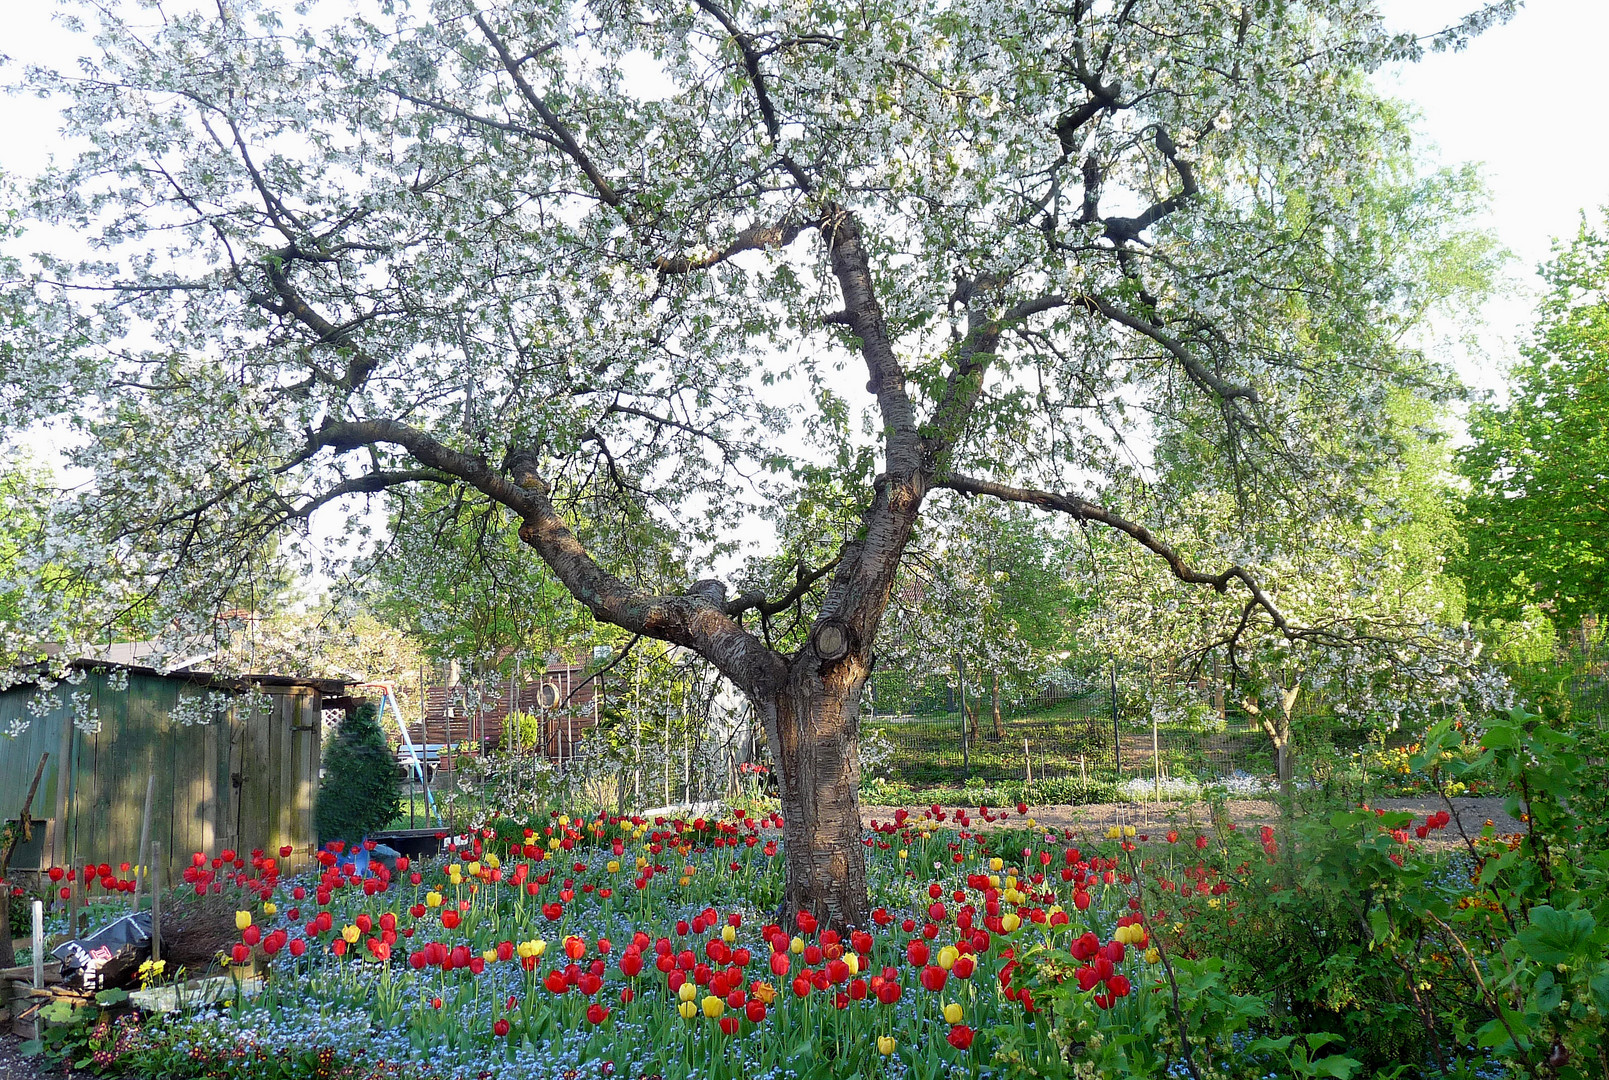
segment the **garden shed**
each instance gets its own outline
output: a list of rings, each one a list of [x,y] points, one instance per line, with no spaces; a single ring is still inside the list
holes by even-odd
[[[59,866],[136,861],[149,777],[153,779],[150,837],[162,844],[171,881],[198,851],[294,848],[291,866],[307,861],[314,843],[313,812],[319,777],[323,711],[352,705],[345,682],[264,674],[226,677],[200,670],[206,657],[173,671],[144,665],[140,645],[114,645],[93,660],[74,663],[74,682],[61,682],[42,695],[39,683],[23,682],[0,691],[0,815],[16,821],[44,754],[48,754],[30,809],[34,837],[15,851],[11,868],[25,872]]]

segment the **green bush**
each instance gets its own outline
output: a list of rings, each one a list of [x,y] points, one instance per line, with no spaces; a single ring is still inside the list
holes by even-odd
[[[336,840],[356,841],[387,827],[400,813],[400,779],[396,761],[379,724],[375,705],[366,703],[346,715],[335,738],[324,750],[322,775],[315,810],[315,825],[321,843]]]

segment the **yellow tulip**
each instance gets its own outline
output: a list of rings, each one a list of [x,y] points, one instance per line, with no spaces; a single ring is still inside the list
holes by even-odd
[[[945,1005],[942,1010],[945,1021],[951,1025],[959,1024],[963,1018],[963,1011],[962,1006],[958,1003],[952,1002]]]
[[[1013,933],[1021,926],[1021,919],[1016,913],[1009,913],[1002,918],[1002,926],[1007,934]]]
[[[619,873],[620,868],[620,864],[618,860],[610,860],[606,865],[607,871],[611,874]]]
[[[1123,836],[1126,838],[1133,838],[1136,834],[1136,828],[1131,825],[1125,825],[1123,828]]]
[[[989,870],[993,872],[998,872],[1002,870],[1003,866],[1002,858],[994,857],[989,860]]]
[[[461,864],[455,863],[447,865],[446,869],[447,873],[451,875],[457,875],[461,874],[462,868]]]
[[[1106,839],[1120,839],[1122,835],[1121,827],[1115,825],[1107,828],[1105,835]]]
[[[559,837],[554,837],[549,840],[548,844],[549,850],[558,850],[561,845],[561,841]]]
[[[697,994],[697,987],[695,983],[690,980],[682,983],[677,992],[678,998],[681,1002],[688,1003],[692,1002]]]
[[[252,916],[250,912],[243,910],[237,910],[235,917],[235,926],[237,930],[243,931],[251,925],[252,921]]]
[[[844,955],[843,960],[848,968],[851,976],[858,975],[862,968],[861,963],[857,954],[851,952]]]
[[[363,934],[355,924],[350,924],[342,928],[342,938],[349,944],[355,944]]]
[[[648,858],[639,855],[636,859],[636,869],[641,870],[645,868],[649,865]]]
[[[902,848],[898,853],[898,859],[902,860],[906,860],[908,857],[908,850]]]
[[[1001,880],[998,875],[990,875],[988,879],[990,887],[997,889],[1000,887]]]
[[[568,827],[572,821],[567,814],[558,818],[558,824],[562,827]]]
[[[729,924],[722,928],[721,934],[723,941],[730,944],[736,941],[736,929]]]
[[[877,1039],[877,1048],[879,1053],[884,1056],[890,1055],[895,1051],[897,1043],[895,1039],[891,1036],[879,1036]]]
[[[698,1014],[698,1006],[693,1002],[689,1000],[680,1002],[678,1009],[679,1014],[685,1019],[694,1019]]]
[[[496,962],[497,954],[496,949],[488,949],[483,951],[481,955],[483,960],[488,963]]]
[[[794,955],[802,954],[805,948],[805,944],[801,937],[796,936],[792,938],[789,948]]]
[[[485,857],[485,861],[488,866],[493,869],[500,869],[500,858],[494,853],[488,853]]]
[[[477,861],[471,861],[466,868],[466,871],[469,876],[478,876],[481,869],[481,864]]]
[[[1158,949],[1153,947],[1146,950],[1144,957],[1147,964],[1154,964],[1160,961],[1160,955]]]
[[[523,941],[518,944],[516,948],[516,952],[521,959],[531,958],[536,956],[535,945],[535,941]]]
[[[708,995],[702,999],[702,1010],[705,1016],[711,1019],[717,1018],[724,1012],[725,1004],[722,998],[714,995]]]
[[[770,983],[758,982],[752,986],[752,993],[753,997],[768,1005],[774,1002],[776,995],[776,990]]]
[[[952,969],[960,954],[955,946],[947,945],[939,950],[935,961],[939,967],[948,970]]]
[[[264,913],[269,916],[274,916],[277,912],[277,907],[273,902],[264,903]]]

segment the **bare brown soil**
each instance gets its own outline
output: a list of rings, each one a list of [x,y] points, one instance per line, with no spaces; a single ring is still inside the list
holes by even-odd
[[[1029,807],[1029,814],[1040,827],[1071,831],[1073,836],[1087,841],[1097,840],[1113,825],[1133,825],[1138,833],[1161,835],[1171,828],[1184,832],[1194,828],[1205,829],[1211,825],[1210,806],[1205,803],[1109,803],[1081,805],[1046,805]],[[1459,823],[1471,838],[1479,834],[1489,820],[1498,834],[1522,833],[1524,825],[1504,812],[1502,798],[1478,797],[1451,799]],[[1229,800],[1226,805],[1227,818],[1238,828],[1255,828],[1278,823],[1279,806],[1269,799]],[[1393,811],[1410,811],[1420,818],[1447,808],[1445,802],[1431,798],[1384,798],[1371,801],[1371,807]],[[1422,846],[1432,850],[1448,850],[1465,844],[1456,824],[1431,834]],[[991,824],[972,813],[972,828],[1019,827],[1026,819],[1012,810]],[[866,806],[861,809],[866,822],[892,820],[896,807]],[[918,817],[922,808],[908,808]]]

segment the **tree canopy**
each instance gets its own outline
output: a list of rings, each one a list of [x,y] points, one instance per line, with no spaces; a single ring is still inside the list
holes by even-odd
[[[1427,40],[1389,32],[1371,0],[1026,5],[970,0],[891,4],[440,0],[347,16],[247,0],[174,10],[116,1],[97,8],[94,52],[80,70],[31,80],[65,101],[65,135],[85,148],[36,183],[32,212],[91,239],[94,260],[36,257],[34,339],[0,399],[6,425],[56,416],[81,435],[74,461],[96,475],[75,522],[83,559],[118,566],[168,616],[251,570],[263,539],[359,497],[406,487],[468,488],[505,508],[563,586],[600,620],[697,651],[757,702],[780,765],[789,854],[788,902],[856,923],[865,906],[855,785],[858,696],[902,554],[930,497],[986,496],[1117,529],[1189,583],[1245,593],[1281,633],[1300,633],[1244,567],[1194,567],[1164,536],[1102,504],[1102,495],[1148,480],[1155,424],[1187,429],[1254,506],[1344,507],[1396,440],[1384,408],[1396,388],[1444,389],[1447,374],[1399,340],[1424,303],[1417,244],[1457,232],[1455,208],[1434,199],[1399,217],[1381,196],[1420,184],[1401,112],[1368,85],[1375,66],[1462,42],[1517,5],[1497,2]],[[825,563],[799,566],[778,592],[630,576],[610,529],[583,533],[564,494],[585,490],[593,521],[653,518],[705,566],[743,524],[813,507],[824,488],[845,500],[851,524]],[[799,610],[800,634],[776,643],[765,620]]]
[[[1470,444],[1460,454],[1460,469],[1470,486],[1464,507],[1467,557],[1463,566],[1478,613],[1508,621],[1521,620],[1527,608],[1540,609],[1558,624],[1575,623],[1584,615],[1603,616],[1609,596],[1609,216],[1595,226],[1584,219],[1576,236],[1555,246],[1554,258],[1541,269],[1548,288],[1538,307],[1536,325],[1518,363],[1512,368],[1507,401],[1479,403],[1470,413]]]

